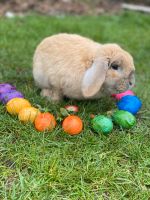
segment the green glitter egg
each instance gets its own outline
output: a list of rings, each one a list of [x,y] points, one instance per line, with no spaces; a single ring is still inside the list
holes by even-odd
[[[108,134],[112,131],[113,127],[113,124],[111,119],[102,115],[97,115],[99,116],[95,116],[92,120],[92,126],[94,130],[98,133]]]
[[[116,111],[114,114],[113,112],[112,118],[115,123],[116,124],[122,127],[122,128],[126,128],[128,129],[132,127],[136,124],[136,119],[132,114],[127,111],[121,110]]]

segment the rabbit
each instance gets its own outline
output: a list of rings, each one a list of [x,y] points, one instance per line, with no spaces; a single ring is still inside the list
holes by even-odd
[[[133,59],[131,55],[126,51],[121,48],[118,44],[111,43],[105,44],[101,44],[94,41],[88,38],[75,34],[60,33],[46,38],[38,45],[35,51],[33,59],[33,75],[36,85],[41,88],[41,95],[53,101],[60,101],[64,96],[73,99],[83,100],[86,99],[97,99],[104,95],[110,95],[114,93],[120,93],[132,88],[135,82],[135,69]]]

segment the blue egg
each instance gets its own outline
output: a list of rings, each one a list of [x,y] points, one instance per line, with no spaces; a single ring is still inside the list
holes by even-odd
[[[135,115],[140,109],[142,105],[142,103],[140,99],[136,96],[126,95],[128,96],[124,96],[117,104],[118,109],[120,110],[124,110],[129,112]]]

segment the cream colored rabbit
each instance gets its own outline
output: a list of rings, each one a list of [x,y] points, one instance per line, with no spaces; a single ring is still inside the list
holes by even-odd
[[[74,34],[57,34],[44,39],[38,46],[35,52],[33,62],[33,75],[36,83],[42,90],[41,92],[42,96],[47,96],[51,100],[61,100],[63,96],[76,99],[81,99],[98,98],[106,93],[109,94],[122,92],[133,87],[134,83],[134,72],[135,70],[133,60],[130,54],[122,49],[121,47],[116,44],[106,44],[102,45],[87,38]]]

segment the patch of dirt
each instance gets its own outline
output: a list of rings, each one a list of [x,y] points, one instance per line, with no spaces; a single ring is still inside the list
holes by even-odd
[[[66,14],[83,15],[85,14],[90,15],[98,15],[103,13],[106,12],[112,13],[117,12],[122,9],[121,8],[121,3],[124,2],[136,4],[146,5],[150,5],[150,0],[91,0],[42,0],[0,0],[0,16],[4,15],[8,12],[11,12],[17,14],[23,14],[29,12],[37,12],[41,14],[54,15],[62,15]]]
[[[123,2],[133,4],[143,5],[150,6],[150,0],[126,0]]]
[[[96,15],[101,14],[105,12],[115,12],[119,10],[121,8],[120,3],[116,3],[116,1],[114,0],[113,1],[109,0],[92,0],[94,1],[86,0],[37,0],[0,0],[0,16],[5,15],[5,13],[9,11],[10,12],[19,14],[20,13],[24,13],[32,11],[37,12],[42,14],[53,15],[58,15],[69,14],[80,15],[84,14],[91,15]]]

